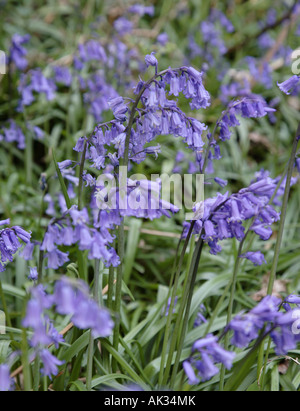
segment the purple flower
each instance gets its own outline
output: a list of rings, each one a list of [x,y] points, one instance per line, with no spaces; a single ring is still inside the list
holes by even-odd
[[[26,244],[30,242],[31,234],[27,232],[19,226],[14,226],[16,227],[7,228],[0,230],[0,258],[1,270],[4,271],[5,265],[8,261],[11,262],[13,261],[13,256],[22,246],[19,240],[20,240]],[[7,220],[1,223],[9,223],[9,220]]]
[[[167,33],[162,33],[158,35],[157,40],[157,41],[160,45],[164,46],[168,43],[169,39],[169,37]]]
[[[129,7],[128,11],[131,13],[137,14],[141,16],[147,15],[152,16],[154,15],[155,11],[155,10],[154,6],[145,6],[140,4],[136,4],[134,5]]]
[[[12,390],[14,386],[14,382],[13,381],[10,377],[10,371],[9,367],[5,364],[1,364],[0,367],[0,392],[7,392]]]
[[[0,135],[0,141],[3,140],[7,142],[7,143],[11,143],[16,142],[18,147],[20,150],[24,150],[26,146],[25,140],[26,140],[25,136],[21,128],[17,125],[15,121],[11,120],[9,122],[9,127],[5,128],[5,127],[0,131],[4,134]]]
[[[29,35],[22,36],[18,34],[14,34],[12,37],[12,45],[10,49],[10,60],[15,64],[18,69],[23,71],[27,68],[28,64],[26,57],[27,55],[27,50],[22,46],[27,43],[28,43],[30,39]]]
[[[47,268],[50,268],[55,270],[62,266],[67,262],[69,261],[69,255],[70,254],[66,253],[59,251],[61,250],[55,249],[50,252],[47,253],[45,257],[48,258],[48,264]]]
[[[229,352],[219,345],[218,338],[210,334],[204,338],[195,342],[192,351],[192,355],[189,360],[184,363],[184,369],[188,377],[191,384],[197,384],[200,378],[203,383],[219,373],[219,368],[214,364],[219,363],[224,365],[227,369],[231,369],[233,361],[235,357],[235,353]],[[197,371],[195,374],[193,371],[194,367]]]
[[[84,150],[84,146],[86,141],[86,137],[81,137],[77,142],[75,148],[74,146],[74,151],[79,152],[83,152]]]
[[[158,64],[158,62],[155,56],[155,52],[153,52],[149,55],[146,55],[145,60],[147,67],[152,66],[156,68],[156,72],[157,72]]]
[[[133,23],[126,18],[125,17],[121,17],[116,20],[115,19],[114,26],[115,30],[122,36],[131,32],[133,28]]]
[[[295,75],[283,83],[278,83],[278,86],[282,92],[288,95],[290,95],[299,83],[300,81],[300,77],[296,75]]]
[[[36,267],[32,268],[30,268],[30,273],[28,277],[28,278],[30,281],[34,281],[34,282],[38,281],[38,272]]]
[[[220,178],[217,177],[213,180],[222,188],[223,188],[228,185],[228,181],[224,180]]]
[[[54,67],[54,69],[55,79],[56,83],[62,84],[68,87],[71,86],[72,80],[72,75],[68,67],[62,67],[56,66],[58,67]]]
[[[89,297],[88,289],[84,283],[78,283],[76,287],[66,276],[56,283],[54,293],[52,300],[56,306],[56,310],[62,315],[71,315],[71,320],[78,329],[86,329],[91,328],[94,338],[105,337],[111,335],[114,324],[110,316],[109,312],[104,309],[99,307],[97,303]]]
[[[254,263],[255,266],[260,266],[267,263],[263,254],[259,251],[257,252],[249,252],[245,254],[242,255],[241,258],[245,258],[249,260]]]
[[[35,245],[34,243],[28,242],[20,254],[20,258],[21,257],[26,261],[31,261],[33,258],[33,253]]]
[[[123,97],[119,97],[109,100],[108,104],[109,106],[112,110],[116,119],[120,121],[126,121],[127,118],[126,113],[128,112],[128,108],[127,105],[124,104],[124,100]]]
[[[43,364],[44,365],[41,371],[43,375],[48,377],[52,380],[52,376],[56,376],[59,372],[58,367],[64,364],[64,362],[60,361],[54,356],[46,349],[43,349],[40,353],[40,357]]]
[[[292,295],[288,296],[285,300],[285,302],[291,304],[295,304],[299,305],[300,303],[300,296]]]
[[[35,101],[34,92],[38,94],[44,94],[47,100],[51,101],[55,98],[56,88],[55,81],[52,79],[46,78],[40,69],[31,70],[31,71],[21,78],[19,87],[19,91],[21,95],[20,110],[22,112],[22,106],[29,106]]]
[[[107,61],[107,56],[105,51],[103,47],[98,41],[94,40],[89,40],[84,44],[80,44],[78,48],[79,50],[80,57],[83,62],[87,62],[95,60],[96,61],[101,61],[102,63],[106,63]],[[79,61],[77,59],[77,65]],[[82,68],[81,64],[80,67]]]
[[[190,386],[191,385],[197,385],[200,381],[196,376],[196,374],[193,367],[189,361],[184,361],[183,364],[183,368],[188,378]]]

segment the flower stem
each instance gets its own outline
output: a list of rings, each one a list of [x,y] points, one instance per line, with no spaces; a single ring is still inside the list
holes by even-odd
[[[164,369],[165,365],[165,358],[166,356],[168,343],[171,331],[171,327],[173,316],[173,312],[175,303],[176,295],[179,283],[179,280],[184,259],[185,255],[192,233],[194,226],[192,223],[190,229],[185,241],[181,254],[179,262],[174,279],[173,289],[171,299],[165,332],[162,351],[161,358],[161,363],[159,377],[159,385],[162,385]]]
[[[190,270],[185,282],[183,294],[174,330],[172,336],[168,357],[163,380],[161,384],[166,385],[169,377],[175,351],[179,336],[180,330],[182,325],[182,321],[185,310],[186,312],[186,316],[189,315],[189,307],[187,306],[189,295],[189,291],[193,288],[193,284],[196,276],[201,254],[202,249],[203,245],[203,240],[199,239],[196,245],[192,261]],[[176,363],[178,355],[180,360],[181,351],[180,346],[177,352]],[[184,336],[185,330],[182,330],[182,339],[184,340],[185,334]]]
[[[84,147],[81,159],[80,166],[79,177],[78,196],[78,208],[80,211],[83,207],[83,176],[85,163],[87,151],[88,144],[86,140],[84,146]]]
[[[279,228],[275,249],[273,262],[268,286],[268,292],[267,290],[268,296],[272,294],[273,289],[276,278],[280,250],[282,243],[283,236],[286,216],[287,214],[287,208],[291,187],[291,183],[295,162],[300,134],[300,124],[299,124],[296,136],[293,143],[292,152],[290,158],[284,194]]]
[[[277,273],[278,264],[281,246],[282,244],[286,216],[287,214],[287,208],[291,187],[292,174],[294,169],[298,146],[300,134],[300,123],[293,143],[292,150],[289,162],[286,181],[281,214],[280,222],[277,239],[274,253],[274,257],[269,280],[267,294],[272,295]],[[264,382],[266,370],[270,352],[270,345],[271,347],[270,340],[268,346],[264,362],[264,366],[262,376],[261,391],[264,387]],[[264,349],[263,345],[260,350]]]
[[[118,252],[120,260],[120,264],[117,269],[117,279],[116,284],[115,299],[114,310],[116,314],[115,326],[114,330],[113,341],[113,346],[116,351],[118,351],[119,339],[120,335],[121,315],[122,288],[123,274],[123,265],[125,249],[125,238],[124,225],[124,221],[122,221],[119,227],[118,238]],[[116,371],[116,367],[117,365],[115,359],[113,359],[112,367],[114,372]]]
[[[86,381],[87,390],[91,392],[92,386],[93,369],[94,349],[94,341],[95,341],[92,334],[92,329],[90,332],[90,336],[88,350],[87,374]],[[95,265],[94,286],[94,298],[98,303],[99,297],[99,291],[100,269],[100,260],[96,260]]]
[[[231,285],[231,289],[228,309],[227,314],[227,325],[231,322],[232,318],[234,299],[236,288],[238,274],[241,263],[241,259],[240,256],[242,253],[243,247],[246,237],[246,235],[240,243],[237,256],[235,263],[233,275]],[[223,365],[221,369],[220,384],[220,391],[224,391],[225,379],[225,368]],[[224,346],[225,350],[228,350],[229,344],[229,335],[227,334],[226,333]]]
[[[174,389],[175,382],[180,361],[185,338],[188,325],[191,305],[194,292],[194,287],[196,280],[199,264],[204,244],[204,241],[200,238],[196,245],[195,251],[187,280],[184,289],[184,294],[183,298],[184,304],[182,304],[183,309],[180,313],[180,320],[177,325],[177,331],[178,335],[176,336],[179,341],[174,365],[172,374],[170,388]],[[182,322],[182,318],[184,311],[185,307],[185,316]],[[172,362],[173,355],[169,357]],[[178,329],[180,331],[178,334]],[[176,341],[174,337],[175,344]],[[178,317],[179,320],[179,314]]]

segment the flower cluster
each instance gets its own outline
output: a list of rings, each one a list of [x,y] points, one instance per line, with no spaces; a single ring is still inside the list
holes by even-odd
[[[215,198],[205,200],[204,205],[204,214],[202,219],[197,221],[194,228],[194,233],[201,234],[203,239],[210,247],[210,251],[213,255],[218,253],[222,250],[219,242],[226,239],[235,238],[239,241],[242,241],[245,235],[245,231],[243,223],[248,220],[253,220],[251,225],[250,230],[257,234],[261,240],[266,241],[271,237],[272,233],[271,225],[280,219],[280,214],[269,204],[270,200],[276,189],[276,180],[271,179],[268,175],[258,173],[256,181],[252,182],[249,187],[241,190],[236,194],[229,196],[228,192],[223,195],[219,193]],[[251,253],[241,256],[249,259],[255,264],[263,264],[264,258],[260,252],[255,253]],[[190,225],[186,224],[186,233]]]
[[[169,69],[159,74],[150,82],[146,83],[141,80],[135,89],[135,94],[139,96],[143,107],[137,109],[137,115],[134,120],[134,127],[131,131],[129,146],[130,151],[129,156],[130,160],[139,163],[146,159],[146,154],[151,153],[151,148],[145,146],[150,143],[159,135],[167,135],[171,134],[177,137],[181,136],[190,148],[196,151],[201,150],[204,145],[202,134],[208,128],[196,119],[188,116],[180,109],[175,101],[167,98],[168,94],[177,97],[181,92],[187,99],[191,99],[191,109],[207,108],[210,103],[210,97],[203,85],[203,74],[190,67],[182,67],[177,70]],[[129,107],[121,96],[110,100],[109,104],[115,116],[112,122],[97,126],[91,138],[80,138],[74,150],[83,152],[85,140],[88,146],[87,158],[93,162],[92,166],[98,169],[105,168],[107,161],[115,167],[125,152],[126,136],[124,123],[128,120]],[[111,154],[110,147],[115,148],[116,152]],[[152,149],[155,154],[157,149]]]
[[[27,55],[27,51],[23,46],[23,45],[28,43],[30,39],[29,35],[22,36],[18,34],[14,34],[11,41],[12,43],[10,50],[10,53],[9,58],[10,62],[15,64],[15,65],[19,70],[23,71],[27,68],[28,64],[26,57]]]
[[[12,262],[14,254],[22,247],[22,242],[26,244],[30,242],[31,234],[26,231],[22,228],[18,226],[13,226],[15,227],[0,229],[0,272],[5,271],[5,267],[8,262]],[[0,221],[0,227],[6,225],[10,225],[10,220]]]
[[[190,33],[190,38],[189,47],[192,58],[199,56],[208,64],[212,66],[217,64],[220,61],[227,51],[226,45],[224,41],[224,30],[228,33],[232,33],[236,30],[232,24],[221,10],[212,8],[210,13],[207,19],[201,22],[199,29],[194,34]],[[199,30],[202,38],[202,47],[197,44],[196,39]]]
[[[8,143],[13,143],[13,142],[17,143],[17,147],[21,150],[24,150],[26,146],[26,139],[24,134],[21,128],[17,125],[15,121],[11,120],[9,122],[9,126],[7,127],[2,127],[1,131],[0,132],[0,142],[4,141]]]
[[[279,310],[282,302],[279,298],[272,296],[267,296],[252,310],[249,313],[235,317],[228,326],[228,330],[234,331],[234,334],[231,343],[237,347],[243,348],[249,345],[250,343],[258,338],[260,332],[264,329],[267,334],[270,334],[275,345],[275,351],[277,355],[285,355],[291,350],[295,349],[299,340],[299,334],[298,336],[292,332],[292,326],[295,321],[295,317],[292,309],[285,313],[280,311]]]
[[[196,385],[201,381],[203,382],[211,379],[211,378],[219,373],[219,368],[214,364],[219,363],[224,365],[227,369],[231,369],[233,361],[235,357],[235,353],[226,351],[218,342],[218,338],[210,334],[203,339],[196,341],[193,346],[191,357],[183,363],[183,367],[191,385]]]
[[[20,100],[19,110],[22,111],[24,106],[28,106],[32,104],[36,99],[34,93],[39,94],[44,94],[47,100],[48,101],[52,101],[55,97],[55,93],[57,89],[55,82],[52,78],[45,77],[41,69],[34,69],[27,73],[22,75],[20,81],[19,85],[18,90],[21,96],[21,102]]]
[[[69,259],[68,254],[59,250],[58,246],[70,246],[78,244],[80,251],[89,250],[89,259],[97,259],[105,261],[107,265],[111,265],[115,266],[119,265],[119,259],[115,251],[111,246],[114,238],[109,231],[110,225],[102,224],[103,220],[100,214],[100,220],[95,220],[94,225],[91,226],[90,218],[86,208],[80,211],[75,207],[73,207],[63,215],[62,219],[58,221],[54,219],[49,225],[40,249],[46,253],[45,258],[48,258],[48,268],[56,269],[64,265]]]
[[[64,340],[55,328],[47,313],[53,306],[59,315],[70,316],[73,324],[80,329],[91,329],[94,338],[106,337],[111,334],[114,324],[110,316],[109,312],[99,306],[89,295],[89,290],[87,286],[84,282],[78,282],[65,277],[56,282],[53,294],[47,294],[43,286],[39,285],[31,289],[30,293],[31,297],[28,303],[27,308],[26,315],[22,323],[23,327],[33,329],[33,334],[29,344],[35,349],[35,355],[40,357],[44,365],[42,373],[50,378],[58,374],[58,367],[64,363],[50,353],[47,347],[54,345],[57,349]]]
[[[251,342],[255,341],[263,330],[265,336],[271,335],[275,348],[276,355],[285,355],[291,350],[295,349],[300,340],[299,335],[293,333],[292,326],[295,321],[294,311],[289,304],[300,304],[300,297],[294,296],[288,297],[285,301],[285,305],[289,311],[281,313],[280,308],[283,302],[275,296],[267,296],[253,309],[246,314],[242,314],[235,317],[226,328],[225,332],[233,331],[233,336],[231,342],[232,345],[239,348],[244,348],[249,346]],[[212,335],[207,335],[206,337],[194,343],[191,357],[183,363],[183,367],[191,385],[196,385],[201,381],[203,382],[208,380],[219,373],[219,368],[215,365],[219,363],[223,364],[227,369],[231,369],[235,354],[225,350],[219,345],[219,341],[217,337]]]
[[[230,103],[227,110],[223,114],[221,118],[218,123],[218,125],[220,128],[220,139],[223,141],[229,140],[232,134],[229,128],[235,127],[240,125],[237,116],[241,116],[244,118],[260,118],[265,116],[270,113],[275,112],[276,110],[267,106],[266,102],[260,97],[257,96],[255,99],[254,95],[252,98],[246,97],[239,101],[234,101]]]

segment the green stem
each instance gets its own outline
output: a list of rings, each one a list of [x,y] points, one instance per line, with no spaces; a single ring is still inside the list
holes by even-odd
[[[295,138],[293,142],[292,150],[289,162],[288,168],[285,188],[282,207],[281,212],[281,216],[278,234],[274,253],[274,257],[269,280],[267,294],[272,295],[277,273],[278,264],[280,252],[281,247],[282,243],[286,217],[287,213],[287,207],[291,188],[291,184],[292,176],[295,164],[296,157],[300,134],[300,124],[299,124]],[[267,364],[268,362],[270,350],[271,345],[269,340],[268,350],[267,350],[264,363],[264,367],[262,375],[262,384],[261,386],[263,391],[264,386],[264,382]],[[260,353],[260,358],[262,358],[262,353]],[[261,350],[265,349],[262,345]],[[285,179],[283,177],[282,181]]]
[[[114,288],[114,284],[115,268],[111,266],[109,269],[109,273],[108,288],[107,306],[109,310],[112,310],[113,306],[113,300]]]
[[[167,351],[167,348],[171,331],[171,327],[176,296],[178,288],[180,275],[185,255],[192,233],[195,224],[191,224],[191,226],[183,247],[180,257],[179,263],[175,274],[173,288],[167,321],[163,344],[162,352],[161,357],[161,363],[159,377],[159,385],[162,385],[163,378],[165,365],[165,359]]]
[[[92,334],[92,329],[90,332],[90,336],[88,350],[87,374],[86,381],[87,390],[91,392],[92,386],[93,369],[94,351],[94,343],[95,341]],[[95,264],[94,285],[94,298],[98,303],[99,297],[99,290],[100,268],[100,260],[96,260]]]
[[[33,141],[32,136],[30,131],[29,130],[26,134],[26,146],[25,153],[26,173],[26,178],[28,185],[32,186],[32,180],[33,182],[32,175],[33,153]]]
[[[26,329],[23,329],[22,334],[22,360],[23,370],[24,384],[24,388],[25,392],[29,392],[32,390],[31,375],[30,367],[28,357],[28,346]]]
[[[196,281],[197,274],[200,260],[204,244],[204,241],[200,238],[197,243],[195,250],[194,257],[191,265],[190,274],[185,285],[183,301],[186,301],[186,303],[182,305],[183,309],[185,305],[185,316],[182,322],[182,315],[179,323],[178,321],[178,326],[180,331],[178,337],[180,338],[179,343],[177,348],[177,352],[173,369],[170,386],[171,390],[174,389],[176,379],[179,365],[181,359],[181,355],[187,330],[189,319],[190,311],[193,295],[194,285]],[[171,356],[169,360],[172,360]]]
[[[114,310],[116,315],[115,325],[113,339],[113,346],[116,351],[118,351],[120,331],[121,319],[121,310],[122,292],[123,270],[123,266],[122,268],[124,258],[125,248],[125,239],[124,224],[124,220],[119,227],[118,242],[118,252],[120,260],[120,264],[117,269],[117,276],[115,298]],[[117,364],[115,359],[113,359],[113,363],[112,365],[115,373]]]
[[[203,240],[199,239],[196,246],[191,265],[191,268],[187,277],[184,288],[183,295],[174,329],[169,350],[169,353],[162,383],[162,385],[166,385],[169,377],[173,359],[174,354],[178,340],[180,329],[182,324],[183,314],[187,307],[187,303],[190,289],[192,285],[192,281],[195,277],[194,273],[197,272],[198,266],[203,245]]]
[[[85,141],[84,147],[81,159],[80,166],[79,177],[78,196],[78,208],[80,211],[83,207],[83,184],[84,186],[83,176],[85,163],[87,151],[88,143],[89,142]]]
[[[34,368],[33,372],[34,374],[33,391],[35,392],[39,391],[40,381],[40,359],[38,355],[35,359]]]
[[[232,281],[231,284],[231,289],[228,309],[227,316],[227,325],[231,322],[232,318],[234,299],[236,288],[238,274],[241,263],[241,259],[240,256],[242,253],[243,247],[246,237],[246,235],[241,242],[239,246],[237,257],[235,263],[235,264]],[[221,369],[220,382],[220,391],[224,391],[225,379],[225,368],[223,365]],[[225,350],[228,350],[229,344],[229,334],[227,334],[226,333],[224,346]]]
[[[285,188],[282,207],[281,211],[281,215],[279,229],[275,249],[273,262],[271,270],[267,293],[271,296],[273,289],[276,278],[279,257],[283,236],[286,216],[287,214],[287,208],[291,187],[291,183],[295,162],[300,133],[300,123],[299,125],[296,136],[294,140],[288,169]]]

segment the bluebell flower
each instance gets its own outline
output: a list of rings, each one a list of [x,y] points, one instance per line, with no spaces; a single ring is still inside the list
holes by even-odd
[[[0,137],[0,141],[5,141],[9,143],[11,143],[16,142],[18,147],[20,150],[24,150],[26,146],[26,139],[24,134],[21,128],[17,125],[15,121],[11,120],[9,122],[9,127],[3,127],[1,131]]]
[[[5,266],[7,262],[12,262],[14,254],[22,247],[20,240],[26,244],[30,242],[31,234],[26,231],[22,228],[18,226],[13,227],[1,229],[0,232],[0,270],[3,271],[5,270]],[[1,223],[4,224],[9,224],[11,220],[6,220]]]
[[[27,57],[26,59],[27,54],[27,50],[23,47],[23,45],[28,43],[30,39],[30,35],[27,35],[23,36],[18,34],[14,34],[12,37],[12,44],[10,49],[10,53],[9,57],[10,61],[14,63],[18,69],[23,71],[27,68],[28,64]]]
[[[154,6],[145,6],[141,4],[137,4],[130,6],[128,10],[130,13],[137,14],[140,16],[149,15],[149,16],[153,16],[155,12],[155,10]]]
[[[30,281],[34,281],[34,282],[38,281],[38,272],[36,267],[30,267],[30,273],[28,277],[28,278]]]
[[[211,378],[219,373],[219,368],[215,365],[219,363],[223,364],[227,369],[231,369],[233,361],[235,357],[235,353],[226,351],[224,348],[219,345],[218,338],[210,334],[204,338],[195,342],[192,349],[192,355],[188,360],[184,362],[184,369],[189,379],[190,384],[197,384],[200,380],[203,382],[210,380]]]
[[[288,95],[290,95],[292,92],[300,82],[300,77],[296,75],[294,75],[294,76],[282,83],[278,83],[278,86],[282,92]]]
[[[299,305],[300,303],[300,296],[294,295],[289,295],[285,300],[285,302],[291,304],[295,304]]]
[[[129,33],[133,30],[133,23],[125,17],[119,17],[118,19],[114,21],[114,27],[118,34],[122,36]]]
[[[245,258],[251,261],[256,266],[260,266],[267,263],[263,254],[259,251],[255,252],[249,252],[245,254],[241,255],[241,258]]]
[[[224,180],[220,178],[216,177],[214,180],[219,186],[223,188],[227,186],[228,185],[228,181]]]
[[[54,71],[55,79],[56,83],[61,84],[62,84],[65,86],[70,87],[72,83],[72,75],[70,70],[68,67],[64,67],[56,66],[55,68],[54,66]]]
[[[54,356],[52,355],[48,349],[42,349],[40,353],[40,358],[43,364],[43,368],[41,369],[42,375],[46,376],[51,379],[52,379],[52,377],[57,375],[59,371],[58,367],[64,364],[64,362],[59,360]]]
[[[157,71],[158,65],[158,61],[155,56],[155,52],[153,52],[149,55],[146,55],[145,60],[147,67],[152,66],[156,68],[156,72]]]
[[[158,35],[157,40],[157,41],[160,45],[164,46],[168,43],[169,39],[169,37],[167,33],[162,33]]]
[[[127,118],[126,113],[128,112],[128,108],[126,104],[125,105],[124,100],[122,97],[119,97],[109,100],[108,104],[109,106],[112,110],[116,119],[120,121],[126,121]]]
[[[14,382],[10,377],[10,370],[7,364],[0,364],[0,392],[7,392],[12,390],[14,386]]]
[[[84,44],[80,44],[78,48],[79,50],[80,57],[83,62],[96,61],[101,61],[102,63],[106,63],[107,61],[107,56],[105,50],[99,41],[93,40],[89,40]]]

